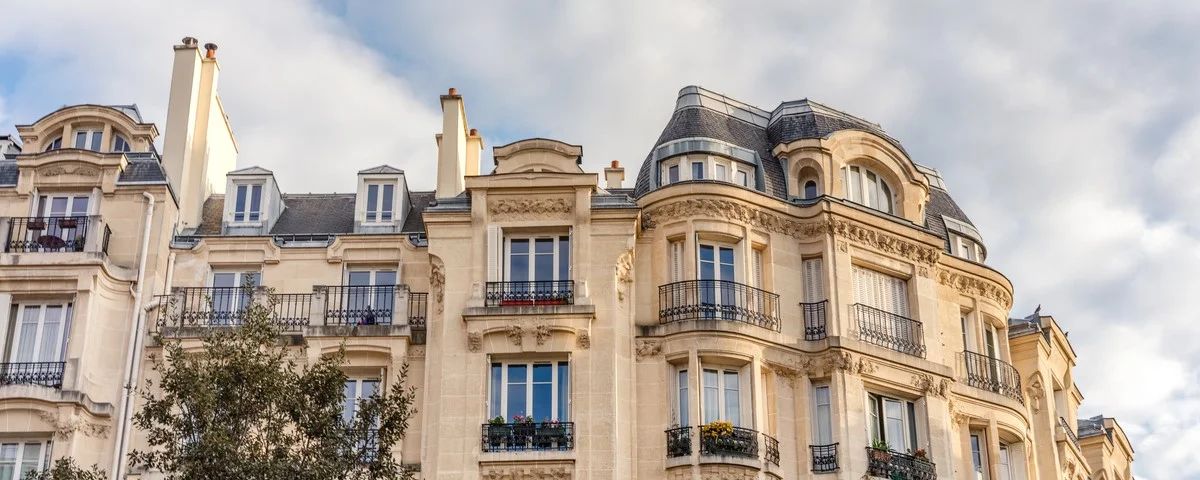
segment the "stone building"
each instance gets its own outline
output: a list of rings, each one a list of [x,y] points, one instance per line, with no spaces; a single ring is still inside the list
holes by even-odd
[[[0,480],[67,455],[109,467],[116,478],[156,476],[119,467],[126,452],[145,443],[128,421],[132,408],[121,387],[147,374],[153,332],[189,339],[202,329],[237,326],[242,308],[267,293],[243,294],[246,281],[276,295],[275,321],[309,343],[312,359],[347,345],[347,412],[358,398],[390,385],[405,362],[419,391],[417,419],[393,454],[430,479],[852,479],[1129,480],[1134,450],[1113,418],[1077,419],[1082,394],[1071,379],[1076,357],[1059,323],[1039,313],[1011,320],[1012,284],[987,264],[988,246],[933,168],[918,164],[878,125],[808,100],[788,101],[766,111],[695,86],[681,89],[674,111],[630,185],[617,161],[600,173],[583,171],[583,146],[537,137],[493,148],[492,165],[483,165],[483,138],[469,126],[463,98],[453,88],[442,97],[435,191],[411,191],[401,164],[358,171],[353,194],[288,194],[270,171],[242,160],[219,98],[216,47],[188,38],[175,48],[162,155],[153,147],[159,132],[131,106],[77,105],[17,128],[21,143],[0,162],[5,253],[0,258],[0,346]]]

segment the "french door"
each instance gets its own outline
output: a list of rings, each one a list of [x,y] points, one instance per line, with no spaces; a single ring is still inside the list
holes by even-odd
[[[736,305],[736,294],[733,283],[736,277],[736,265],[733,247],[709,244],[699,244],[699,257],[700,305],[705,318],[713,318],[719,315],[723,318],[729,319],[734,317]]]
[[[14,363],[57,362],[63,361],[69,327],[71,304],[58,304],[56,305],[19,305],[13,341],[7,361]]]

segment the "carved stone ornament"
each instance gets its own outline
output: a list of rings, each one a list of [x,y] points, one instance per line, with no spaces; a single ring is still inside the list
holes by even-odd
[[[655,357],[661,354],[662,350],[662,342],[659,340],[638,340],[636,343],[636,357],[639,361],[645,359],[643,358]]]
[[[954,400],[952,398],[949,402],[948,407],[953,422],[957,425],[966,425],[970,419],[970,415],[962,411],[958,407]]]
[[[482,348],[482,334],[479,332],[468,332],[468,347],[469,351],[474,352],[479,352]]]
[[[918,268],[918,275],[925,278],[929,278],[930,276],[929,269],[923,266]]]
[[[947,379],[935,379],[932,375],[921,373],[912,375],[911,384],[927,395],[945,399],[949,392],[951,384]]]
[[[839,251],[844,253],[848,253],[849,249],[848,243],[844,241],[837,241],[836,244]]]
[[[995,283],[970,276],[964,275],[939,268],[937,272],[937,279],[940,284],[952,287],[964,295],[973,296],[980,296],[994,300],[1003,308],[1008,310],[1012,305],[1012,297],[1007,291]]]
[[[75,432],[79,432],[88,437],[108,439],[110,431],[110,426],[88,422],[81,417],[73,415],[68,419],[64,420],[60,419],[56,413],[43,411],[39,413],[39,417],[53,428],[59,440],[68,440]]]
[[[554,217],[563,217],[572,212],[571,202],[564,198],[521,198],[519,199],[503,199],[490,202],[489,207],[489,214],[494,217],[501,217],[513,219],[529,219],[549,216]]]
[[[633,280],[633,265],[634,249],[628,249],[618,257],[615,267],[615,273],[617,285],[618,300],[624,301],[629,287]]]
[[[804,372],[795,368],[788,366],[772,363],[767,364],[775,374],[782,379],[791,387],[796,387],[798,381],[801,376],[804,375]]]
[[[1029,398],[1029,404],[1035,414],[1041,411],[1042,401],[1045,395],[1045,391],[1042,382],[1040,372],[1036,372],[1031,376],[1026,389],[1026,393]]]
[[[581,349],[589,349],[591,345],[590,334],[587,330],[580,330],[577,334],[576,339],[577,347]]]
[[[758,473],[757,469],[750,469],[749,467],[734,465],[710,465],[701,465],[700,470],[700,478],[707,480],[758,480]]]
[[[643,228],[653,228],[663,219],[680,219],[695,216],[723,219],[742,223],[773,232],[800,238],[809,238],[829,232],[829,225],[824,222],[801,222],[780,217],[764,209],[749,206],[738,202],[716,199],[688,199],[654,207],[643,213]]]
[[[535,338],[536,342],[538,346],[544,345],[547,340],[551,336],[551,332],[548,326],[544,324],[538,324],[533,330],[533,334]]]
[[[444,289],[445,283],[445,269],[444,264],[440,258],[434,255],[430,255],[431,268],[430,281],[431,292],[436,306],[436,310],[439,314],[443,312]]]
[[[410,346],[408,352],[407,357],[411,359],[421,359],[425,357],[426,351],[426,347],[422,346]]]
[[[42,176],[51,177],[65,175],[76,175],[85,177],[96,178],[100,177],[100,172],[98,169],[82,166],[71,167],[55,166],[51,166],[38,170],[38,175]]]
[[[507,335],[511,343],[518,346],[522,345],[522,340],[523,330],[520,325],[510,325],[507,331]]]
[[[832,233],[836,236],[841,237],[858,244],[889,254],[901,257],[919,264],[934,265],[938,262],[941,253],[938,249],[925,245],[918,244],[866,226],[855,222],[840,220],[833,220],[831,224]]]
[[[572,466],[525,466],[521,465],[507,466],[497,466],[488,466],[483,473],[484,480],[569,480],[573,478]]]
[[[867,375],[874,374],[878,370],[878,366],[868,358],[861,358],[855,363],[854,373],[861,375]]]

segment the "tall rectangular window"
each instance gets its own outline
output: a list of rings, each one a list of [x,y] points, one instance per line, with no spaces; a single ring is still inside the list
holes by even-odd
[[[701,405],[704,423],[708,424],[717,421],[726,421],[731,423],[735,426],[740,426],[742,413],[741,406],[741,395],[742,387],[739,373],[736,369],[713,368],[704,368],[702,372],[702,383],[703,393]]]
[[[737,184],[746,187],[750,187],[749,180],[749,172],[739,169],[736,174]]]
[[[64,360],[66,344],[69,334],[72,303],[64,304],[20,304],[13,307],[14,314],[8,334],[10,339],[5,357],[7,362],[18,363],[59,362]]]
[[[868,433],[870,441],[879,440],[887,442],[892,450],[900,452],[906,452],[911,449],[916,449],[918,444],[916,423],[918,421],[914,402],[872,393],[868,395],[867,405],[869,418]]]
[[[75,137],[74,148],[81,149],[88,149],[94,151],[101,151],[102,139],[103,132],[100,130],[84,130],[76,132]]]
[[[985,438],[982,433],[976,433],[974,432],[970,434],[971,460],[975,479],[984,480],[989,480],[989,473],[987,467],[986,450],[986,445],[983,439]]]
[[[241,312],[251,303],[251,293],[245,289],[261,285],[261,272],[214,272],[212,279],[212,290],[209,296],[211,312],[224,313]]]
[[[684,242],[681,240],[669,241],[668,247],[670,256],[669,282],[678,282],[683,281],[684,277],[683,271],[684,267]]]
[[[393,219],[395,184],[389,183],[369,183],[367,186],[367,198],[365,206],[365,221],[368,223],[380,223],[391,222]]]
[[[905,317],[909,316],[907,285],[907,281],[902,278],[896,277],[858,266],[852,266],[852,277],[856,302],[881,310]]]
[[[667,183],[677,183],[679,180],[679,165],[670,165],[667,170]]]
[[[507,264],[505,270],[508,282],[570,280],[570,236],[562,236],[530,237],[510,237],[505,240],[508,245]]]
[[[4,440],[0,445],[0,480],[16,480],[25,478],[30,472],[39,471],[47,466],[49,459],[51,442],[47,440]]]
[[[682,369],[677,372],[677,408],[678,416],[677,421],[680,426],[688,426],[690,422],[689,407],[689,395],[688,370]]]
[[[262,192],[263,185],[259,184],[238,184],[236,190],[234,215],[233,222],[256,222],[260,220],[261,214]]]
[[[826,385],[822,385],[814,387],[814,407],[815,405],[814,418],[815,418],[813,431],[814,435],[814,444],[819,445],[829,445],[833,443],[832,434],[832,425],[831,402],[830,386]]]
[[[825,300],[825,296],[823,284],[823,263],[822,258],[818,257],[803,260],[804,289],[805,303],[813,303]]]
[[[997,468],[999,474],[1000,480],[1012,480],[1014,477],[1010,463],[1010,450],[1008,445],[1002,443],[999,447],[999,458]]]
[[[512,422],[515,416],[532,417],[537,423],[549,420],[569,421],[569,363],[564,361],[560,362],[495,362],[491,367],[490,417],[503,417],[506,422]]]
[[[691,162],[691,172],[693,180],[703,180],[705,177],[705,162]]]
[[[348,424],[353,421],[358,412],[361,403],[364,399],[368,399],[378,391],[380,383],[380,379],[349,379],[344,384],[344,400],[342,417],[344,422]]]

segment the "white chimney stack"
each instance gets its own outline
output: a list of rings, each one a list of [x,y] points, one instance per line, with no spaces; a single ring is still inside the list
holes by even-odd
[[[617,189],[621,188],[625,176],[625,172],[624,168],[620,167],[618,160],[613,160],[610,167],[604,169],[606,184],[606,189]]]

